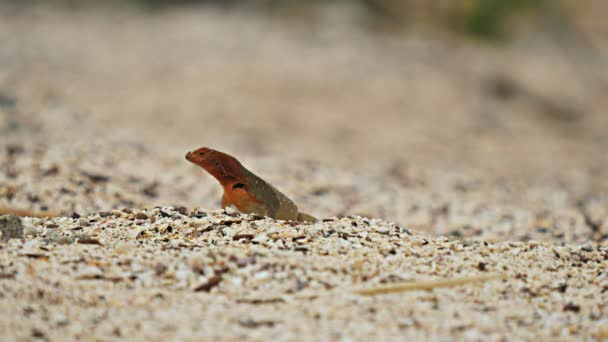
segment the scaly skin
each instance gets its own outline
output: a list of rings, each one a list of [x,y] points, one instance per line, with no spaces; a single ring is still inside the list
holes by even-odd
[[[222,208],[232,206],[244,213],[253,213],[283,220],[315,222],[318,220],[307,214],[299,212],[295,203],[277,189],[242,166],[240,162],[230,155],[209,148],[203,147],[186,154],[186,159],[204,169],[219,181],[224,190],[222,201]]]

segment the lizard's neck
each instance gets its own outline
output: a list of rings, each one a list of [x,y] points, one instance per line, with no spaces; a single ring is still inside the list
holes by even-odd
[[[223,165],[219,170],[207,170],[211,175],[218,180],[218,181],[225,190],[229,190],[234,186],[238,184],[246,184],[247,181],[244,173],[241,168],[229,167],[224,167],[227,165]]]

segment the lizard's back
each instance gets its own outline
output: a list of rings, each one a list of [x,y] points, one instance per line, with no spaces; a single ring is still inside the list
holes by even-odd
[[[268,212],[267,215],[276,219],[289,220],[298,220],[298,208],[295,203],[277,189],[244,167],[242,167],[249,184],[249,190],[254,196],[262,201],[267,208]]]

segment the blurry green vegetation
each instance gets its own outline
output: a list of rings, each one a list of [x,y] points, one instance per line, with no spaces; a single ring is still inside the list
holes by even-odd
[[[506,27],[509,20],[520,13],[543,10],[548,2],[544,0],[463,0],[441,1],[419,0],[316,0],[305,2],[298,0],[108,0],[103,2],[92,0],[0,0],[0,2],[23,5],[33,5],[79,7],[104,5],[141,8],[146,10],[161,11],[172,7],[186,5],[211,5],[228,8],[241,6],[256,7],[265,10],[275,10],[295,5],[301,8],[308,6],[317,6],[329,3],[337,3],[357,5],[367,9],[372,17],[399,25],[415,25],[420,23],[429,24],[453,31],[458,31],[477,38],[495,41],[504,38],[508,33]]]
[[[498,38],[503,37],[505,33],[504,29],[505,21],[512,15],[519,11],[526,10],[541,9],[544,5],[544,0],[477,0],[474,5],[464,17],[467,32],[476,37],[494,40]]]

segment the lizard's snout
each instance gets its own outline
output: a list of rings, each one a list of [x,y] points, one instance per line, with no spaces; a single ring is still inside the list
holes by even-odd
[[[187,152],[185,156],[186,160],[190,161],[191,160],[192,152]]]

